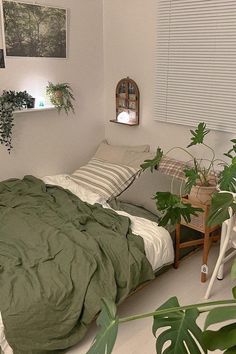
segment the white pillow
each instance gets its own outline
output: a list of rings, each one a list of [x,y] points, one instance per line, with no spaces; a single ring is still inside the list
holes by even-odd
[[[117,196],[125,190],[134,180],[138,174],[140,168],[136,168],[128,166],[111,163],[97,158],[93,158],[87,165],[83,166],[74,172],[71,176],[73,180],[81,185],[86,188],[88,188],[94,192],[99,194],[107,200]]]
[[[94,156],[94,158],[105,160],[105,161],[117,164],[125,165],[125,154],[132,151],[138,153],[148,152],[150,150],[150,146],[148,145],[134,146],[122,146],[110,145],[105,141],[99,145],[99,146]]]

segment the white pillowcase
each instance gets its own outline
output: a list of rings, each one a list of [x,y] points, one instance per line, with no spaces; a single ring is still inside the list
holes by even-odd
[[[70,175],[64,174],[60,175],[50,176],[46,176],[42,178],[42,179],[45,184],[59,186],[65,189],[67,189],[78,197],[83,201],[88,203],[92,205],[96,203],[101,203],[105,202],[104,197],[94,192],[89,189],[85,188],[80,184],[77,183],[71,179]]]

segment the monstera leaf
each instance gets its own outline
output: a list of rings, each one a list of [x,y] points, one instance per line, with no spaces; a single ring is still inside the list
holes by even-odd
[[[191,141],[192,141],[187,147],[193,146],[198,144],[202,144],[204,141],[205,136],[211,131],[207,129],[206,128],[206,124],[202,122],[203,123],[199,123],[198,126],[195,131],[191,130],[190,131],[192,135]]]
[[[204,211],[200,208],[195,208],[189,203],[183,203],[180,196],[178,196],[169,192],[157,192],[154,198],[156,202],[157,209],[161,212],[162,216],[159,222],[159,226],[165,226],[169,224],[174,225],[180,222],[182,216],[186,223],[188,223],[191,221],[191,216],[197,216],[197,213]]]
[[[206,346],[210,351],[214,351],[218,349],[222,350],[226,354],[232,353],[230,354],[236,353],[236,323],[232,323],[223,327],[216,331],[210,330],[206,330],[203,334],[203,340]],[[218,325],[223,322],[236,319],[236,306],[219,307],[214,309],[210,311],[206,319],[205,325],[205,329],[209,328],[212,325]]]
[[[233,210],[236,211],[236,205],[234,201],[234,198],[232,194],[227,192],[223,192],[221,193],[214,193],[211,200],[211,206],[209,211],[209,215],[207,220],[207,224],[208,226],[212,226],[221,224],[230,217],[228,209],[230,208],[228,207],[232,207]]]
[[[181,310],[169,313],[165,315],[160,315],[154,316],[153,331],[154,336],[156,336],[157,331],[161,329],[165,330],[160,334],[158,334],[156,344],[156,354],[189,354],[187,353],[195,354],[201,354],[200,347],[204,353],[207,353],[206,348],[203,342],[202,337],[202,332],[196,323],[196,321],[200,313],[197,309],[188,309],[190,310],[183,311]],[[176,297],[173,297],[164,304],[158,310],[168,309],[174,307],[180,307],[179,303]],[[165,344],[170,341],[170,345],[165,349]]]
[[[141,167],[143,171],[147,169],[150,169],[152,173],[154,169],[158,169],[158,168],[163,156],[163,152],[161,148],[158,147],[156,154],[156,156],[151,160],[145,160]]]
[[[116,314],[116,308],[115,304],[110,301],[106,299],[102,299],[102,309],[100,314],[97,320],[97,323],[101,328],[96,337],[91,348],[86,354],[111,354],[117,337],[118,329],[118,318]]]

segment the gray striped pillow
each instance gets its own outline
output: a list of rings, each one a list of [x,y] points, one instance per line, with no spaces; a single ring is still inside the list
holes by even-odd
[[[130,167],[125,165],[120,165],[111,163],[97,158],[92,158],[88,164],[75,171],[71,176],[72,179],[80,184],[85,187],[105,197],[107,200],[111,198],[119,195],[134,181],[139,171],[139,168]]]

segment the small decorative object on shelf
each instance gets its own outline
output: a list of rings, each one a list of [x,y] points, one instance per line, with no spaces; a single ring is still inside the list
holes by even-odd
[[[55,107],[58,111],[59,113],[63,110],[68,114],[71,110],[74,114],[74,108],[71,100],[75,100],[72,90],[71,86],[67,83],[62,83],[54,84],[50,82],[49,82],[47,87],[46,88],[46,92],[51,102]]]
[[[127,78],[120,80],[117,85],[116,90],[116,119],[109,122],[121,124],[125,124],[131,126],[135,126],[139,125],[139,98],[140,100],[139,90],[137,84],[131,79],[128,76]]]

